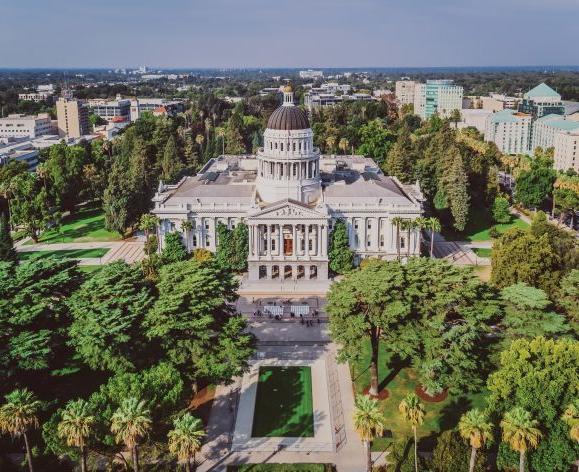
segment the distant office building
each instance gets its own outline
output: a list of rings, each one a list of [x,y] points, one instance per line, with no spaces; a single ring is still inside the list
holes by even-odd
[[[96,115],[107,121],[116,121],[118,122],[131,120],[131,101],[127,99],[123,99],[118,95],[115,100],[109,100],[93,99],[88,101],[88,105],[92,112]]]
[[[37,87],[37,91],[40,92],[44,92],[52,94],[54,94],[55,90],[54,84],[47,84],[43,85],[38,85]]]
[[[568,132],[579,131],[579,122],[572,120],[567,120],[561,115],[550,114],[537,119],[533,123],[531,152],[533,152],[538,147],[545,149],[555,146],[555,135],[560,132]]]
[[[88,115],[88,107],[83,103],[73,98],[68,93],[58,100],[56,104],[58,124],[58,134],[62,137],[78,138],[89,133],[90,129]]]
[[[162,108],[164,115],[172,116],[185,111],[185,105],[183,101],[177,100],[169,100],[162,98],[137,98],[130,100],[130,121],[136,121],[144,111],[154,113],[155,111],[160,112]]]
[[[519,112],[530,114],[536,119],[550,114],[563,115],[565,114],[565,107],[561,99],[561,95],[544,83],[542,83],[523,95],[523,99],[518,108]]]
[[[0,118],[0,137],[24,137],[35,138],[39,136],[54,133],[55,131],[50,115],[46,113],[35,115],[12,114],[5,118]]]
[[[525,154],[529,152],[529,148],[532,124],[532,115],[523,113],[512,110],[503,110],[492,114],[487,117],[485,132],[485,140],[494,142],[500,151],[506,154]]]
[[[261,89],[259,93],[260,96],[266,96],[272,94],[277,94],[281,95],[282,93],[282,87],[268,87]]]
[[[316,108],[334,106],[338,104],[350,101],[372,101],[377,100],[377,98],[367,93],[361,93],[345,94],[339,91],[333,92],[329,92],[324,89],[318,88],[313,88],[304,95],[304,104],[310,111]]]
[[[52,102],[53,94],[48,92],[27,92],[25,93],[19,93],[18,98],[23,101],[43,102],[42,101]]]
[[[425,84],[415,84],[414,112],[422,118],[427,119],[436,113],[442,117],[449,117],[453,111],[462,109],[463,87],[454,85],[452,80],[428,80]]]
[[[480,97],[481,108],[493,112],[501,111],[507,109],[512,109],[516,110],[520,101],[520,98],[505,95],[501,94],[492,93],[488,96],[484,96]]]
[[[565,171],[569,169],[573,169],[579,172],[579,129],[572,131],[560,131],[555,134],[554,141],[554,168],[556,169]]]
[[[413,104],[414,102],[415,88],[416,84],[414,81],[406,80],[396,81],[395,88],[395,93],[396,99],[400,105],[406,105]]]
[[[299,77],[303,79],[316,79],[323,78],[323,71],[319,70],[315,70],[310,69],[306,70],[303,70],[299,71]]]
[[[461,109],[461,121],[457,124],[458,128],[474,127],[481,133],[484,135],[486,131],[486,122],[489,116],[492,112],[487,110],[481,109]]]

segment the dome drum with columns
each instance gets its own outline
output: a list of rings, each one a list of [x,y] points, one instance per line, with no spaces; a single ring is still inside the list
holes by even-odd
[[[270,115],[264,135],[264,146],[254,155],[226,155],[210,160],[198,175],[184,178],[175,185],[161,185],[154,199],[155,207],[153,211],[160,219],[159,238],[162,247],[165,233],[180,230],[187,250],[202,248],[215,251],[217,247],[217,226],[220,222],[230,228],[242,222],[249,227],[248,278],[250,282],[271,281],[328,280],[328,249],[331,229],[336,220],[341,219],[347,224],[351,249],[355,252],[357,260],[367,257],[396,258],[399,245],[403,254],[418,254],[419,239],[417,231],[397,233],[391,221],[395,217],[414,219],[422,214],[422,196],[418,185],[403,185],[395,178],[384,176],[373,160],[362,156],[321,156],[318,149],[313,146],[313,133],[306,113],[295,105],[292,88],[284,87],[284,103]],[[188,220],[192,223],[192,230],[183,230],[181,223]]]

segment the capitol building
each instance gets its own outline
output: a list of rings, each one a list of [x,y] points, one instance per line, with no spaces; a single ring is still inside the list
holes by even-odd
[[[175,185],[160,185],[154,199],[154,214],[159,217],[160,245],[166,232],[179,231],[183,233],[183,241],[189,252],[199,248],[215,251],[217,246],[217,227],[220,222],[230,228],[244,222],[249,229],[248,276],[249,282],[315,280],[328,281],[328,255],[330,234],[336,221],[342,220],[347,224],[350,248],[355,252],[357,262],[366,257],[393,259],[397,257],[397,231],[391,220],[396,217],[414,219],[422,215],[422,196],[418,185],[403,185],[396,178],[385,176],[372,159],[357,155],[349,156],[322,155],[313,144],[313,133],[306,113],[294,104],[293,91],[289,85],[284,90],[283,104],[271,114],[264,135],[264,146],[254,155],[223,155],[210,160],[196,176],[185,177]],[[399,231],[401,254],[419,254],[419,230]],[[191,221],[192,230],[183,230],[183,221]]]

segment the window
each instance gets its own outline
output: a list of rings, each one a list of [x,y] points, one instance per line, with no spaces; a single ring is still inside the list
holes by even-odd
[[[406,241],[404,237],[401,237],[400,240],[400,248],[403,249],[406,247]]]

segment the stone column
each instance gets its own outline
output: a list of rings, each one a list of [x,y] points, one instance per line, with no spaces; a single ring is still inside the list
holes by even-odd
[[[324,224],[322,234],[322,256],[327,257],[328,251],[328,226]]]
[[[322,256],[323,255],[322,236],[322,225],[320,224],[318,225],[317,226],[317,241],[318,239],[317,248],[318,246],[317,254],[318,256]]]
[[[362,238],[362,246],[364,251],[367,251],[368,248],[367,243],[367,218],[363,217],[365,218],[362,218],[363,225]]]
[[[292,227],[292,238],[293,238],[292,242],[293,248],[292,252],[292,256],[295,257],[297,256],[297,225],[293,224]]]
[[[266,251],[266,255],[271,256],[271,226],[272,225],[268,224],[266,226],[266,242],[267,240],[265,247]]]
[[[305,227],[305,256],[308,257],[309,257],[309,224],[306,224]]]

